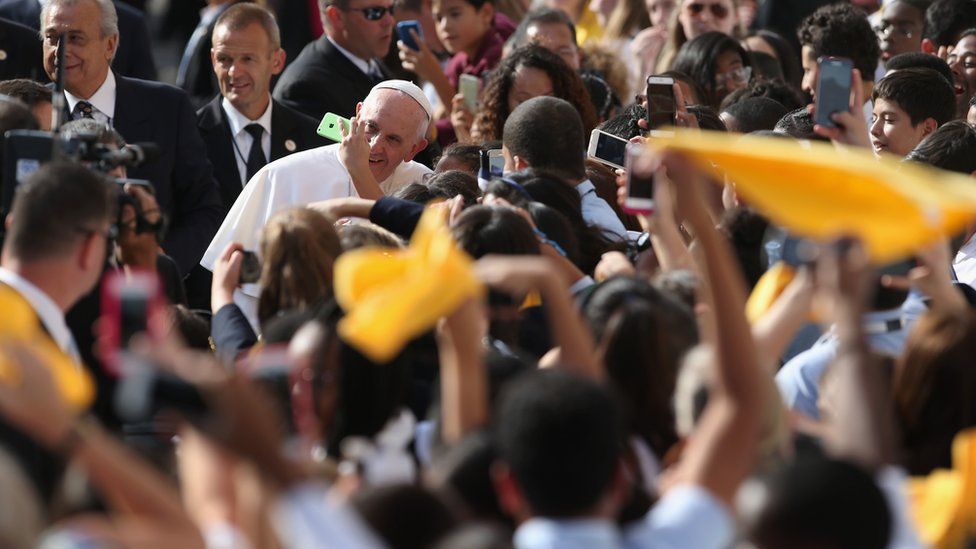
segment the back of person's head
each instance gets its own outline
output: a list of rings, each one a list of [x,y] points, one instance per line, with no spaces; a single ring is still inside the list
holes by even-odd
[[[786,114],[774,127],[775,132],[798,139],[817,141],[827,141],[827,139],[814,133],[813,129],[814,125],[813,118],[805,108],[799,108]]]
[[[272,217],[264,227],[260,244],[262,267],[260,282],[262,288],[258,305],[258,317],[263,323],[282,310],[313,305],[332,295],[332,274],[334,262],[341,252],[339,239],[330,219],[318,212],[305,208],[295,208],[280,212]]]
[[[644,131],[638,124],[639,120],[646,117],[646,111],[640,104],[633,104],[620,111],[614,116],[601,123],[598,127],[600,130],[615,136],[628,140],[634,137],[642,135]]]
[[[892,394],[901,433],[903,462],[912,475],[925,475],[937,468],[952,468],[951,449],[953,439],[960,430],[976,425],[976,371],[972,367],[972,357],[976,355],[976,319],[970,309],[961,315],[946,314],[933,309],[921,317],[913,327],[906,341],[904,353],[896,363]]]
[[[189,348],[207,352],[211,351],[210,340],[210,325],[208,321],[196,314],[186,306],[181,304],[176,304],[169,308],[172,325],[172,331],[180,336],[180,338]]]
[[[607,390],[595,382],[560,371],[543,370],[526,374],[513,381],[502,396],[495,417],[495,437],[500,461],[506,465],[533,516],[568,518],[589,515],[612,486],[621,455],[618,411]]]
[[[727,127],[718,114],[712,107],[705,105],[691,105],[687,107],[687,111],[695,116],[700,129],[716,131],[728,131]]]
[[[717,108],[726,93],[732,90],[719,90],[716,80],[718,73],[717,60],[723,54],[729,52],[738,53],[744,67],[750,67],[751,61],[748,54],[738,41],[722,33],[715,31],[711,31],[700,35],[684,44],[678,52],[672,66],[673,70],[688,74],[704,92],[704,96],[699,98],[702,103]]]
[[[425,205],[431,202],[434,198],[429,188],[425,184],[417,182],[413,182],[397,189],[392,195],[392,197],[416,203]]]
[[[864,81],[873,81],[880,56],[880,47],[877,36],[871,27],[864,12],[846,1],[821,7],[804,19],[797,31],[800,44],[810,49],[814,59],[824,56],[848,57],[860,72]]]
[[[927,68],[935,71],[941,75],[950,83],[954,82],[952,71],[948,63],[944,60],[936,56],[922,52],[908,52],[893,56],[886,62],[885,67],[888,72],[911,68]]]
[[[462,196],[465,207],[476,205],[481,194],[476,177],[466,171],[458,170],[450,170],[435,174],[425,183],[433,197],[437,199],[449,200],[457,196]]]
[[[448,505],[433,493],[421,487],[404,484],[392,484],[365,488],[353,495],[350,501],[352,507],[365,521],[372,531],[379,535],[390,547],[401,549],[425,549],[431,546],[453,529],[458,522]]]
[[[509,116],[504,125],[503,143],[512,157],[518,156],[533,168],[550,171],[566,179],[577,181],[585,178],[584,153],[586,139],[582,121],[578,112],[569,102],[555,97],[542,96],[531,99],[521,104]]]
[[[727,128],[731,131],[736,131],[740,133],[749,133],[760,130],[772,130],[780,119],[787,113],[786,108],[775,100],[765,97],[750,97],[729,106],[723,112],[730,120],[724,116]]]
[[[126,143],[124,137],[115,129],[106,124],[91,118],[81,118],[67,122],[61,126],[60,132],[63,137],[68,138],[89,137],[93,136],[96,143],[107,145],[117,148],[123,147]]]
[[[581,265],[580,256],[580,245],[572,225],[560,211],[540,202],[529,202],[525,208],[531,216],[535,227],[544,234],[546,238],[556,243],[566,258],[585,273],[592,272],[592,267],[588,270]]]
[[[539,253],[539,244],[530,224],[511,208],[492,206],[474,206],[464,211],[451,227],[452,234],[460,247],[471,256],[476,259],[489,254],[516,255],[531,255]]]
[[[85,238],[93,232],[98,232],[115,217],[116,191],[106,179],[84,167],[75,163],[53,162],[41,167],[17,187],[11,213],[10,224],[4,244],[4,254],[25,262],[55,259],[65,256]]]
[[[881,99],[895,103],[908,114],[912,126],[916,126],[928,119],[933,119],[937,126],[952,120],[956,112],[956,97],[952,84],[937,72],[931,69],[915,67],[892,71],[879,81],[875,87],[872,96],[873,102]]]
[[[954,120],[943,125],[926,137],[906,156],[906,160],[920,162],[941,169],[964,174],[976,174],[976,128],[962,120]]]
[[[612,115],[621,105],[620,100],[611,88],[607,81],[600,76],[592,73],[583,73],[581,77],[587,90],[598,120],[603,121]]]
[[[583,313],[601,349],[602,359],[615,388],[623,397],[625,416],[632,432],[644,438],[658,456],[662,457],[677,439],[674,429],[674,418],[671,403],[678,369],[683,355],[698,342],[697,324],[691,309],[670,294],[658,290],[642,279],[629,277],[616,277],[602,283],[589,294],[582,305]]]
[[[478,174],[480,167],[480,156],[482,148],[480,145],[476,145],[459,143],[454,143],[445,148],[437,162],[435,172],[440,172],[452,170],[463,170],[475,176]]]
[[[0,139],[2,139],[7,131],[20,129],[27,130],[35,130],[39,128],[39,122],[26,104],[18,99],[7,96],[0,96]]]
[[[404,248],[404,242],[400,237],[386,229],[372,223],[360,222],[346,224],[339,228],[338,233],[342,250],[347,251],[360,248],[373,247],[396,249]]]
[[[892,528],[892,519],[884,496],[871,474],[848,462],[822,457],[803,457],[787,464],[770,474],[761,489],[762,495],[757,494],[761,508],[755,512],[751,525],[749,538],[758,547],[764,549],[783,549],[795,547],[829,547],[839,549],[881,549],[887,546]]]
[[[970,0],[936,0],[925,10],[925,24],[924,37],[932,42],[936,48],[944,46],[955,46],[963,31],[970,28],[976,27],[976,1]]]
[[[492,483],[491,468],[498,455],[490,433],[483,431],[475,431],[467,434],[464,438],[435,455],[427,475],[429,485],[441,492],[445,493],[458,503],[457,507],[460,515],[467,519],[490,521],[505,524],[511,522],[502,509]]]
[[[754,78],[746,87],[738,89],[729,94],[722,102],[720,109],[724,110],[733,104],[750,97],[766,97],[774,100],[783,105],[787,112],[804,107],[806,103],[797,88],[780,80],[771,80],[760,78]]]
[[[20,78],[0,81],[0,93],[12,97],[21,101],[30,108],[32,108],[39,103],[51,103],[53,94],[52,90],[40,83],[29,79]]]
[[[777,58],[767,53],[758,51],[747,51],[750,63],[754,70],[754,77],[769,79],[783,80],[784,77],[781,66]]]

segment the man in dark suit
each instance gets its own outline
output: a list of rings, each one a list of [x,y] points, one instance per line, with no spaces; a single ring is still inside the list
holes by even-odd
[[[144,15],[138,10],[120,2],[115,2],[117,14],[117,24],[120,42],[120,46],[111,66],[118,73],[128,77],[155,81],[157,75],[152,53],[149,32],[147,28]],[[37,0],[0,0],[0,17],[8,19],[37,30],[40,28],[41,5]],[[98,0],[109,4],[111,0]]]
[[[41,52],[41,45],[35,30],[10,20],[0,18],[0,80],[5,80],[17,78],[27,78],[34,80],[46,81],[47,78],[43,68]]]
[[[65,98],[70,118],[91,118],[114,127],[129,142],[151,141],[159,145],[161,152],[158,160],[128,171],[131,177],[149,180],[153,184],[157,201],[169,220],[169,230],[163,245],[164,252],[174,259],[184,275],[198,262],[221,221],[222,209],[210,163],[206,156],[204,144],[196,128],[196,119],[187,94],[174,86],[117,76],[108,68],[119,40],[118,30],[112,26],[114,5],[106,0],[82,0],[74,2],[51,0],[44,9],[43,42],[45,68],[51,78],[55,76],[58,43],[65,43]]]
[[[210,59],[212,46],[212,36],[217,20],[226,9],[239,0],[208,0],[207,5],[200,13],[200,21],[188,40],[179,65],[175,83],[179,87],[185,90],[190,96],[195,108],[199,108],[206,104],[217,95],[219,89],[212,68]]]
[[[328,143],[316,134],[317,121],[273,100],[270,93],[272,77],[284,68],[284,52],[281,48],[278,28],[271,13],[255,4],[237,4],[226,10],[217,21],[213,33],[212,66],[221,94],[197,112],[200,132],[206,144],[225,209],[229,210],[251,176],[265,164],[292,153]],[[254,131],[259,133],[259,140],[253,136]]]
[[[320,119],[328,111],[346,117],[354,116],[357,103],[367,96],[374,85],[388,77],[379,60],[385,56],[390,46],[394,23],[393,12],[394,0],[319,0],[325,32],[322,37],[306,46],[298,57],[285,70],[275,88],[274,98],[283,104],[298,110],[315,119]]]

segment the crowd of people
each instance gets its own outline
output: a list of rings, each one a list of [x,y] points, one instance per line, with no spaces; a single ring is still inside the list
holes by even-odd
[[[517,548],[648,547],[966,547],[976,539],[976,197],[966,177],[976,176],[976,0],[312,0],[307,2],[207,0],[177,67],[158,66],[145,2],[122,0],[0,0],[0,159],[4,221],[0,282],[0,547],[168,547]],[[594,129],[628,143],[628,153],[651,162],[653,209],[631,207],[631,171],[586,154]],[[817,112],[825,61],[849,63],[850,98],[837,112]],[[671,127],[652,130],[648,80],[673,82]],[[816,223],[852,217],[846,199],[863,206],[864,223]],[[158,69],[176,69],[174,84],[157,81]],[[762,161],[764,148],[790,156]]]

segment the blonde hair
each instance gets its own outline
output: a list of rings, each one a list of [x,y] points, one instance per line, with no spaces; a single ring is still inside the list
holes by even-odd
[[[262,234],[260,247],[263,264],[260,280],[261,290],[258,306],[258,318],[262,323],[281,311],[292,308],[309,306],[332,295],[333,267],[334,262],[341,252],[339,240],[331,219],[316,211],[304,208],[295,208],[278,213],[269,220]]]

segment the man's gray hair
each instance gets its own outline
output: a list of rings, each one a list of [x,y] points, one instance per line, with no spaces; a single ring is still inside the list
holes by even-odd
[[[76,4],[80,2],[89,1],[93,2],[99,7],[101,15],[100,28],[103,37],[119,33],[118,26],[118,15],[114,4],[112,0],[41,0],[42,8],[40,16],[40,26],[42,33],[49,8],[52,6],[67,6]]]

